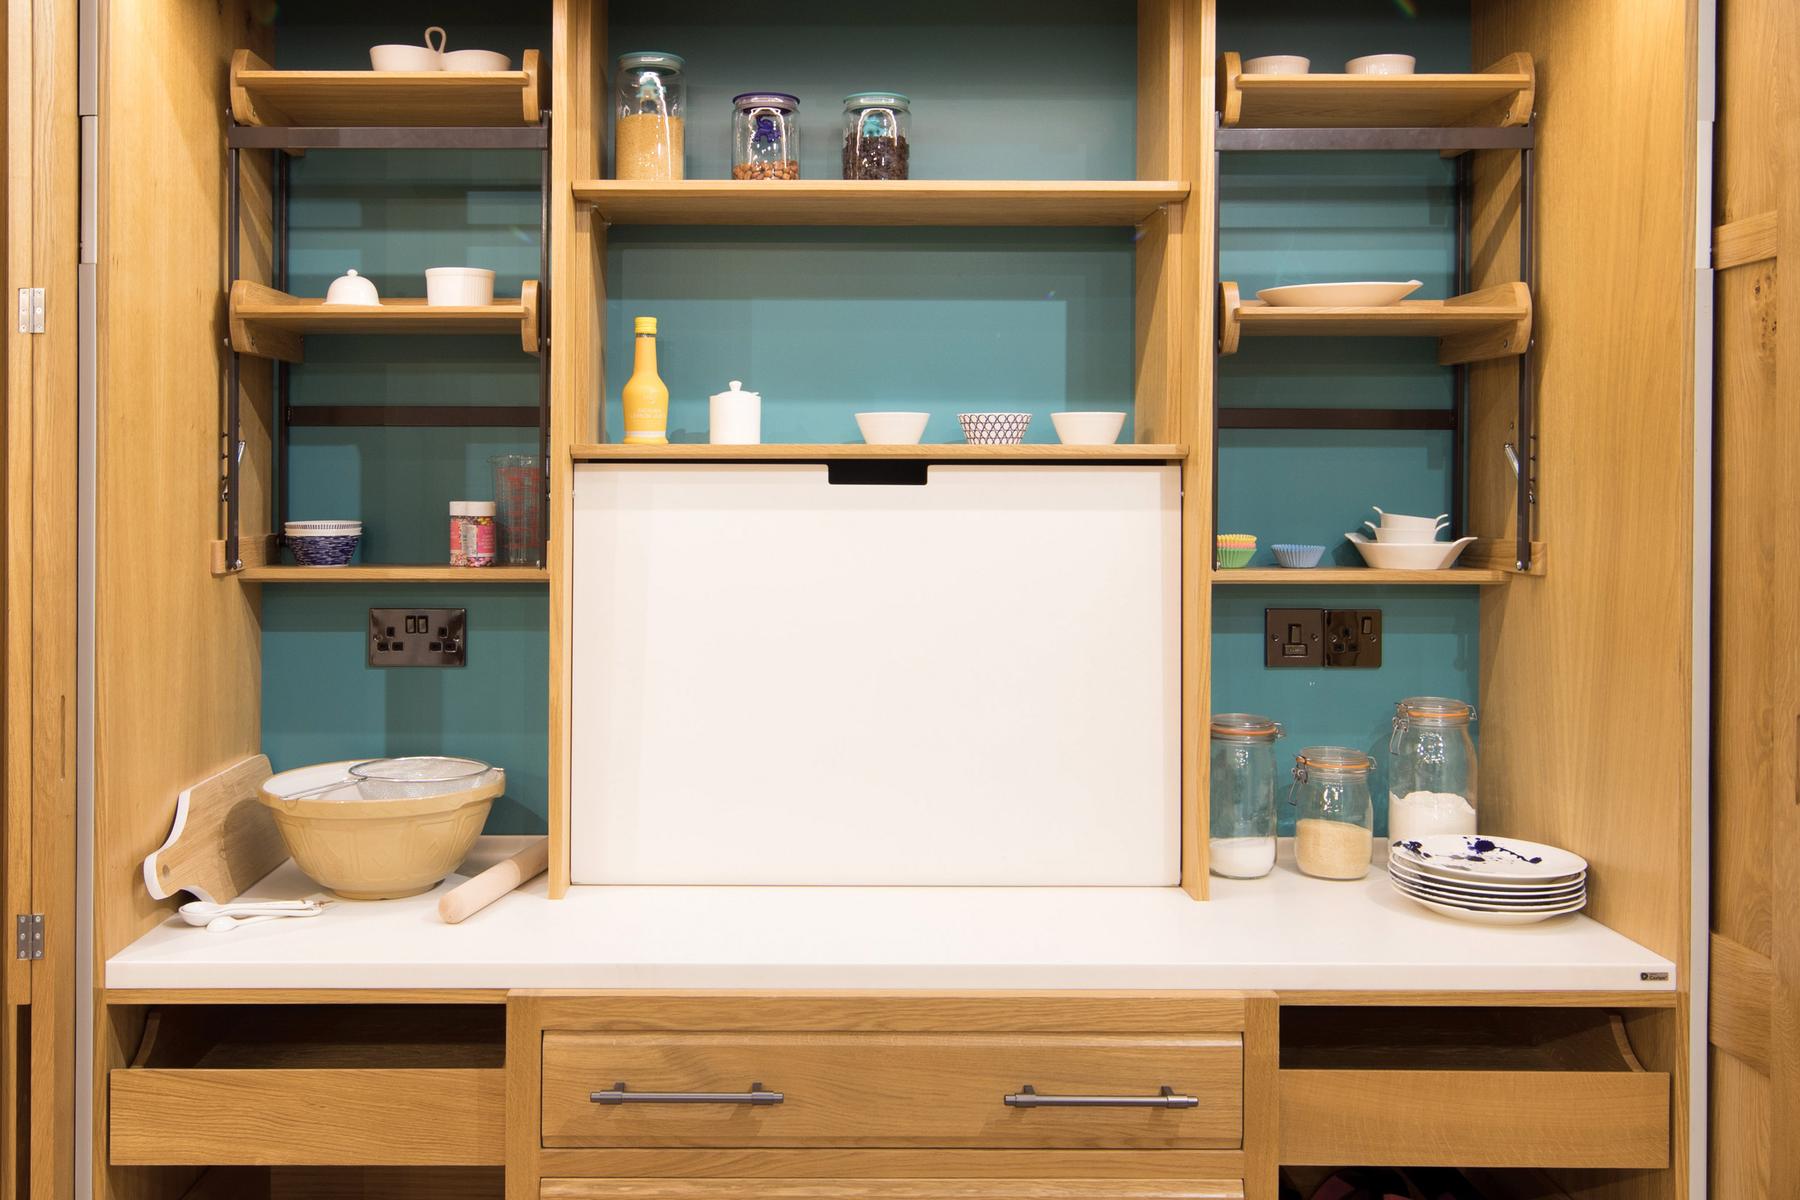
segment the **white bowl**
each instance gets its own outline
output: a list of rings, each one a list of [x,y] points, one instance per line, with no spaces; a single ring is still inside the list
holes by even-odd
[[[1291,55],[1271,55],[1252,58],[1244,61],[1240,70],[1245,74],[1299,75],[1309,73],[1311,60],[1303,56]]]
[[[1405,529],[1435,531],[1448,523],[1449,515],[1445,513],[1432,517],[1425,517],[1385,512],[1377,506],[1370,506],[1381,517],[1380,526],[1387,529]]]
[[[921,412],[867,412],[854,414],[865,443],[883,445],[919,444],[930,414]]]
[[[431,26],[424,31],[422,44],[384,44],[371,47],[370,54],[372,68],[377,71],[410,72],[442,71],[442,59],[447,36],[443,27]]]
[[[1258,299],[1272,306],[1341,307],[1381,307],[1397,303],[1420,288],[1423,283],[1417,279],[1402,282],[1386,281],[1372,281],[1295,285],[1264,289],[1257,292]]]
[[[1349,74],[1378,75],[1410,75],[1414,73],[1416,62],[1414,56],[1403,54],[1375,54],[1356,58],[1346,62],[1344,70]]]
[[[1023,412],[972,412],[957,414],[967,443],[985,445],[1020,445],[1032,419],[1032,414]]]
[[[1431,528],[1379,526],[1365,520],[1364,526],[1369,529],[1375,541],[1384,544],[1437,544],[1437,535],[1446,527],[1447,521]]]
[[[1057,412],[1050,415],[1059,439],[1063,444],[1080,445],[1109,445],[1117,441],[1127,414],[1123,412]]]
[[[1478,539],[1472,536],[1452,542],[1407,543],[1376,542],[1356,533],[1346,533],[1346,538],[1356,546],[1367,566],[1379,569],[1410,570],[1436,570],[1449,568],[1466,547]]]
[[[427,305],[432,306],[480,307],[492,304],[495,272],[487,269],[460,267],[442,267],[426,269]]]
[[[370,57],[372,69],[380,72],[422,72],[443,70],[441,52],[424,45],[394,44],[384,44],[371,47]]]
[[[441,57],[441,70],[453,72],[504,72],[511,69],[511,59],[506,55],[491,51],[474,49],[444,52]]]

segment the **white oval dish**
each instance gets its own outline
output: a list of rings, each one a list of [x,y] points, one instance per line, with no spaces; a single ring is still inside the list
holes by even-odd
[[[1052,412],[1051,419],[1060,441],[1065,444],[1078,445],[1110,445],[1116,442],[1122,430],[1126,416],[1124,412],[1072,412]]]
[[[441,59],[441,69],[447,72],[475,73],[504,72],[511,69],[511,59],[506,55],[491,51],[474,49],[443,52]]]
[[[1472,535],[1453,542],[1425,542],[1409,543],[1377,542],[1357,533],[1346,533],[1345,537],[1354,544],[1368,566],[1377,569],[1406,570],[1436,570],[1449,568],[1466,548],[1476,540]]]
[[[1267,55],[1244,60],[1241,66],[1242,73],[1247,74],[1280,75],[1302,75],[1310,72],[1310,61],[1307,57],[1295,55]]]
[[[1407,281],[1369,281],[1292,285],[1258,290],[1256,298],[1274,307],[1385,307],[1397,303],[1422,287],[1422,282],[1416,279]]]
[[[1416,60],[1414,56],[1403,54],[1373,54],[1352,59],[1346,62],[1344,70],[1348,74],[1373,75],[1411,75],[1415,72]]]
[[[865,443],[880,445],[919,444],[929,419],[929,414],[921,412],[866,412],[854,414]]]
[[[1481,835],[1437,834],[1392,844],[1391,853],[1430,870],[1453,873],[1460,876],[1542,881],[1587,871],[1589,863],[1581,856],[1557,847],[1516,838]]]
[[[439,267],[426,270],[427,305],[431,307],[479,307],[491,305],[493,300],[495,272],[487,269],[462,267]]]

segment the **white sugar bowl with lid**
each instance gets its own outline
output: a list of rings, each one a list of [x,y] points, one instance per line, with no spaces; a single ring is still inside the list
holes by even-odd
[[[717,445],[755,445],[761,442],[761,397],[759,393],[742,390],[742,381],[731,380],[728,391],[713,394],[710,398],[709,429],[709,443]]]
[[[351,269],[331,282],[323,303],[330,305],[374,306],[380,303],[376,286],[367,278],[359,275],[355,269]]]

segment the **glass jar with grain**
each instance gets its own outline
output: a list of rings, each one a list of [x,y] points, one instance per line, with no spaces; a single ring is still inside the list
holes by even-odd
[[[861,92],[846,96],[844,102],[843,179],[848,180],[904,180],[909,178],[910,148],[910,98],[897,92]]]
[[[734,98],[733,147],[733,178],[739,180],[791,180],[800,178],[798,99],[792,95],[770,92],[740,94]]]
[[[1296,859],[1302,872],[1325,879],[1360,879],[1370,870],[1373,846],[1373,806],[1369,777],[1374,761],[1370,755],[1353,748],[1322,746],[1306,748],[1296,758],[1292,773],[1294,782],[1290,800],[1297,808]]]
[[[615,177],[622,180],[679,180],[684,178],[685,125],[685,102],[684,59],[677,55],[656,51],[637,51],[620,56],[615,83],[615,123],[614,127]]]

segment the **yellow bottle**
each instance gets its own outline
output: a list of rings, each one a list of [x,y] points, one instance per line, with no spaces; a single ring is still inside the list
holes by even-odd
[[[667,444],[666,436],[669,392],[657,372],[656,345],[657,319],[653,317],[637,317],[634,322],[635,340],[634,372],[622,389],[622,404],[626,444]]]

